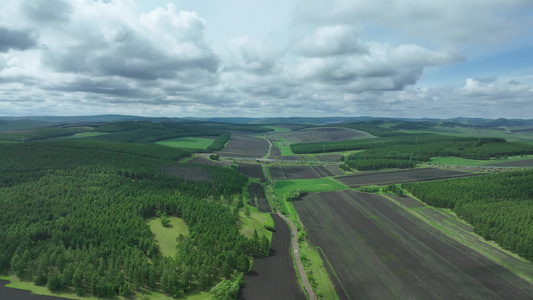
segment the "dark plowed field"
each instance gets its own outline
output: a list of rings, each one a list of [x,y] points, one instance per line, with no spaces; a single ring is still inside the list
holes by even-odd
[[[272,146],[271,148],[270,157],[277,157],[281,156],[281,152],[280,148],[279,148],[276,146]]]
[[[384,185],[400,183],[425,181],[468,176],[481,175],[478,173],[471,173],[458,171],[430,168],[419,168],[421,169],[416,169],[382,172],[365,172],[347,176],[337,177],[336,179],[345,184],[351,187],[359,187],[365,185]]]
[[[269,139],[278,140],[286,140],[289,144],[300,143],[325,142],[341,141],[366,137],[370,135],[356,130],[345,128],[325,127],[323,128],[317,128],[297,130],[275,133],[268,135]]]
[[[266,140],[243,135],[238,135],[234,134],[224,149],[220,153],[225,156],[234,157],[242,157],[261,158],[265,156],[268,152],[269,144]]]
[[[65,300],[65,298],[54,297],[52,296],[47,296],[32,294],[31,291],[9,288],[4,286],[10,282],[5,280],[0,280],[0,299],[5,300]]]
[[[262,168],[260,164],[253,164],[243,163],[239,162],[238,164],[237,162],[239,172],[244,175],[253,178],[260,178],[262,182],[266,181]]]
[[[294,204],[313,244],[320,247],[324,256],[331,266],[328,271],[335,284],[336,291],[341,299],[531,299],[533,294],[533,286],[503,267],[446,236],[390,201],[377,195],[361,193],[351,190],[337,192],[313,193],[309,194],[301,201],[295,201]]]
[[[263,186],[257,183],[252,183],[248,188],[250,203],[254,203],[251,205],[259,207],[258,208],[259,212],[267,213],[272,211],[265,194]]]
[[[301,160],[296,156],[279,156],[275,157],[275,159],[280,160],[285,160],[290,161]]]
[[[331,155],[315,155],[316,158],[321,161],[334,162],[338,162],[342,156],[343,155],[337,154],[333,154]]]
[[[314,171],[313,167],[309,166],[270,166],[270,173],[273,180],[281,180],[304,179],[311,179],[323,177],[318,174],[318,173]]]
[[[527,160],[517,161],[509,162],[497,163],[489,165],[489,166],[508,167],[533,167],[533,159],[529,159]]]
[[[233,164],[233,162],[231,161],[220,160],[218,161],[213,161],[205,157],[199,156],[197,156],[187,161],[187,164],[192,164],[209,165],[222,167],[227,166]]]
[[[291,239],[291,233],[287,224],[277,215],[271,213],[275,228],[272,239],[271,248],[269,257],[254,259],[252,270],[245,275],[238,299],[245,300],[262,300],[285,299],[305,300],[306,298],[300,288],[292,260],[290,243]]]
[[[325,165],[326,168],[335,175],[345,175],[345,173],[341,170],[339,169],[339,165],[333,164],[328,164],[330,165]]]

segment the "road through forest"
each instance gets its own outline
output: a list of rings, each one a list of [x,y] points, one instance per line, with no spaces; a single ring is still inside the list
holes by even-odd
[[[300,277],[309,297],[310,300],[315,300],[317,299],[316,295],[313,291],[309,283],[303,266],[300,259],[299,252],[299,248],[297,238],[298,238],[297,231],[296,227],[292,221],[284,215],[280,213],[278,209],[275,207],[276,214],[289,224],[291,231],[292,239],[291,237],[291,242],[294,253],[294,257]],[[265,177],[270,184],[273,190],[273,181],[266,169],[266,163],[261,163]],[[265,138],[269,144],[269,149],[267,154],[265,158],[268,158],[272,148],[273,144],[269,140]]]

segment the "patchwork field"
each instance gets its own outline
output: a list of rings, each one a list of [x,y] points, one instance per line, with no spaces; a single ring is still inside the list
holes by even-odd
[[[272,211],[265,194],[264,187],[257,183],[252,183],[248,188],[248,192],[251,205],[257,207],[259,212],[270,212]]]
[[[293,266],[291,251],[291,233],[287,224],[276,214],[271,214],[274,221],[275,232],[273,233],[270,252],[270,256],[254,259],[252,270],[245,274],[242,287],[239,294],[238,299],[245,300],[296,299],[306,300],[306,298],[299,285],[295,270]]]
[[[257,178],[261,179],[261,182],[267,181],[264,175],[263,170],[260,164],[254,164],[238,162],[238,164],[237,162],[239,172],[244,175],[253,178]]]
[[[326,127],[318,128],[296,130],[269,134],[267,138],[279,141],[283,141],[288,144],[301,143],[328,142],[348,140],[366,137],[367,138],[371,136],[364,132],[346,128]]]
[[[337,293],[341,299],[530,299],[533,294],[533,286],[510,271],[446,236],[390,201],[378,195],[361,193],[351,190],[335,192],[328,192],[317,194],[308,194],[303,200],[293,202],[313,244],[321,248],[324,260],[329,267],[330,276],[335,282]]]
[[[250,136],[233,134],[231,138],[225,148],[220,152],[223,156],[236,157],[241,157],[260,158],[264,157],[267,153],[269,148],[269,144],[266,140],[259,138],[255,138]]]
[[[365,185],[384,185],[400,183],[424,181],[451,178],[481,175],[478,173],[472,173],[450,170],[431,168],[421,168],[415,169],[394,171],[378,172],[364,172],[352,175],[343,176],[334,178],[351,187],[359,187]]]

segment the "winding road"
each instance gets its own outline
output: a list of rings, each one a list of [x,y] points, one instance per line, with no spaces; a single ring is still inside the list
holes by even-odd
[[[299,252],[297,229],[293,222],[279,211],[277,208],[275,208],[276,214],[289,224],[291,231],[292,239],[291,237],[291,242],[294,253],[294,257],[299,275],[306,290],[310,300],[317,300],[317,296],[313,291],[306,276],[305,271],[300,259]],[[266,169],[266,163],[262,163],[262,168],[265,176],[273,189],[273,181]],[[271,151],[271,148],[273,145],[268,139],[264,138],[269,144],[269,149],[267,154],[265,157],[267,159]],[[270,192],[266,194],[270,197]]]

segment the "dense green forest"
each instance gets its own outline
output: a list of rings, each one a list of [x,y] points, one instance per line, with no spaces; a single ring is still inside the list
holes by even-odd
[[[272,129],[261,126],[244,124],[200,123],[196,122],[182,123],[135,121],[124,121],[119,122],[96,124],[70,125],[58,125],[50,127],[34,128],[22,130],[0,131],[0,140],[23,142],[52,139],[53,138],[68,138],[81,133],[95,133],[97,134],[75,137],[81,139],[90,140],[120,142],[137,143],[150,143],[163,140],[182,137],[213,136],[221,136],[225,137],[212,146],[216,149],[220,148],[220,144],[225,138],[230,139],[227,135],[230,130],[242,131],[256,133],[272,131]]]
[[[495,241],[504,248],[515,252],[529,260],[533,260],[533,170],[510,172],[481,176],[426,182],[404,184],[401,186],[429,205],[453,209],[458,215],[474,226],[474,231],[486,239]]]
[[[237,226],[239,217],[237,205],[229,206],[231,202],[237,201],[248,179],[233,168],[177,164],[176,160],[191,155],[188,151],[159,145],[74,141],[11,143],[0,144],[0,245],[0,274],[13,273],[22,279],[46,286],[53,291],[63,290],[85,295],[107,297],[119,294],[127,296],[142,289],[160,291],[175,297],[195,289],[204,290],[223,280],[240,280],[241,272],[247,271],[250,265],[250,256],[265,254],[265,241],[256,236],[250,239],[239,233]],[[165,257],[161,255],[146,222],[147,218],[155,216],[158,211],[185,219],[191,235],[180,238],[175,256]]]

